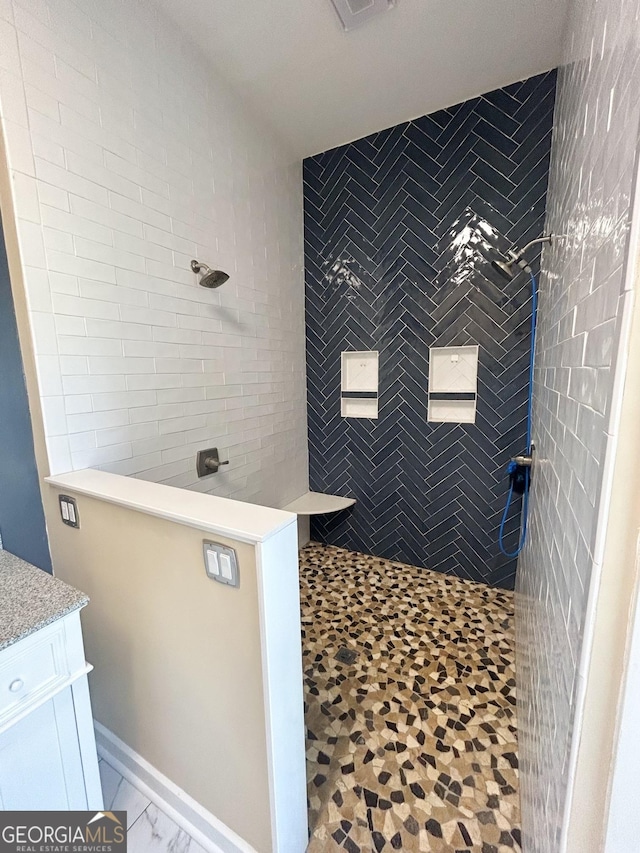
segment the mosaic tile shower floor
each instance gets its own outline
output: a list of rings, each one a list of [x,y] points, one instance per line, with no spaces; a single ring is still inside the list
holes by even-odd
[[[346,850],[350,853],[397,850],[439,853],[508,853],[520,850],[513,608],[513,594],[426,570],[341,549],[312,543],[301,551],[301,588],[308,786],[311,836],[308,853]],[[342,647],[359,652],[353,664],[340,663],[334,657]]]

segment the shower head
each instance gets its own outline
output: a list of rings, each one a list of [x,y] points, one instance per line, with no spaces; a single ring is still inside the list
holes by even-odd
[[[229,279],[229,275],[223,271],[219,270],[213,270],[207,265],[192,259],[191,264],[192,271],[200,275],[200,279],[199,284],[204,287],[209,288],[216,288],[222,285]]]
[[[505,278],[510,281],[514,276],[513,261],[493,260],[491,263],[492,267],[498,271]]]

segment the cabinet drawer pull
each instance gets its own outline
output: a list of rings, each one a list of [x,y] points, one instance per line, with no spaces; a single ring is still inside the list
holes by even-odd
[[[13,693],[19,692],[24,686],[24,680],[18,678],[10,683],[9,687],[9,691]]]

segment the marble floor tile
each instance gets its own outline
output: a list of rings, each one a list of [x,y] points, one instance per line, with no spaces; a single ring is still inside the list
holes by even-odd
[[[300,552],[300,570],[310,842],[307,853],[329,853],[340,850],[356,853],[429,851],[433,853],[512,853],[520,850],[513,593],[442,574],[341,549],[312,543]]]
[[[166,815],[151,803],[130,829],[128,835],[128,850],[132,853],[206,853],[203,847],[193,840],[185,831],[180,828]]]
[[[105,809],[116,811],[126,811],[128,829],[132,826],[150,804],[150,800],[139,791],[104,760],[100,760],[99,767],[102,785],[104,804]]]
[[[170,818],[154,805],[145,796],[126,780],[102,758],[99,763],[105,810],[127,811],[128,839],[128,853],[206,853],[203,847],[194,840]]]

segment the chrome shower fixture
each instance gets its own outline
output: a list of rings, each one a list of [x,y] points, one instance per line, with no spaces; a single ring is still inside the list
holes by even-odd
[[[551,245],[554,239],[559,239],[560,235],[550,234],[529,242],[523,249],[519,250],[515,248],[511,248],[504,259],[492,261],[492,266],[506,278],[510,281],[520,269],[530,273],[532,269],[524,257],[525,253],[533,246],[540,243],[548,243]]]
[[[213,270],[207,265],[196,260],[191,260],[191,270],[200,276],[199,284],[204,287],[209,288],[215,288],[219,287],[229,279],[229,275],[225,272],[220,270]]]

